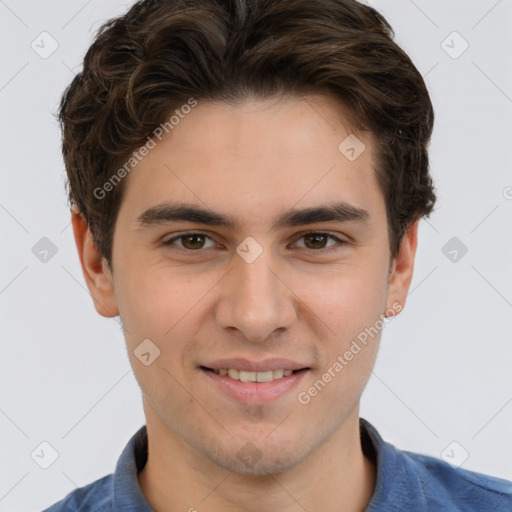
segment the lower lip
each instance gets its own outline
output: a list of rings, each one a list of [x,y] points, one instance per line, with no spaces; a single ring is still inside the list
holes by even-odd
[[[260,405],[277,400],[293,389],[309,370],[303,370],[295,372],[288,376],[268,382],[259,383],[257,382],[244,382],[200,368],[200,371],[217,385],[221,391],[238,401],[246,404],[255,405]]]

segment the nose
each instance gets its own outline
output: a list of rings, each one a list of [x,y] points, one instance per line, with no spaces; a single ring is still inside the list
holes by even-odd
[[[286,282],[286,276],[269,249],[265,249],[259,257],[250,264],[236,254],[231,271],[225,276],[223,290],[216,308],[216,319],[221,328],[239,332],[241,337],[255,343],[261,343],[271,338],[273,334],[290,328],[297,317],[295,297],[292,291]]]

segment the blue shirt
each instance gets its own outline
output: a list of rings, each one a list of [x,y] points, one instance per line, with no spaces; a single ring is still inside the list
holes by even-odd
[[[377,469],[376,489],[364,512],[512,512],[512,482],[459,468],[455,469],[441,459],[400,450],[383,440],[375,428],[369,422],[360,418],[360,429],[363,450],[366,456],[375,462]],[[74,490],[63,499],[43,512],[153,512],[141,491],[137,476],[147,462],[147,431],[144,425],[132,437],[119,458],[115,472],[79,489]]]

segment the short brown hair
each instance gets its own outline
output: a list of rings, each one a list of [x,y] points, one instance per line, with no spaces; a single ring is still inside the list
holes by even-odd
[[[433,126],[434,112],[423,78],[410,59],[394,41],[394,32],[385,19],[373,8],[353,0],[142,0],[133,5],[126,14],[103,24],[85,57],[83,67],[63,94],[59,114],[63,137],[62,148],[68,180],[67,189],[71,205],[76,205],[84,215],[101,254],[111,263],[113,234],[124,188],[124,179],[100,200],[95,193],[136,150],[144,144],[157,126],[165,122],[172,111],[192,98],[234,102],[249,97],[267,98],[273,96],[324,93],[339,99],[347,108],[351,119],[361,131],[370,131],[376,142],[376,174],[386,202],[391,255],[396,256],[403,235],[412,222],[431,213],[435,200],[434,188],[429,173],[428,146]]]

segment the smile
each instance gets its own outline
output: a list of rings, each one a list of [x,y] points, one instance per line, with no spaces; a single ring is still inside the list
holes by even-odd
[[[244,382],[268,382],[290,376],[293,372],[293,370],[286,370],[282,369],[263,371],[256,372],[254,371],[246,371],[230,368],[228,369],[223,369],[213,370],[217,375],[227,376],[232,379]]]
[[[261,405],[278,400],[291,393],[310,370],[310,368],[303,368],[294,370],[281,368],[260,371],[244,370],[236,368],[211,368],[200,365],[199,369],[203,375],[209,379],[218,391],[236,401],[253,405]]]

